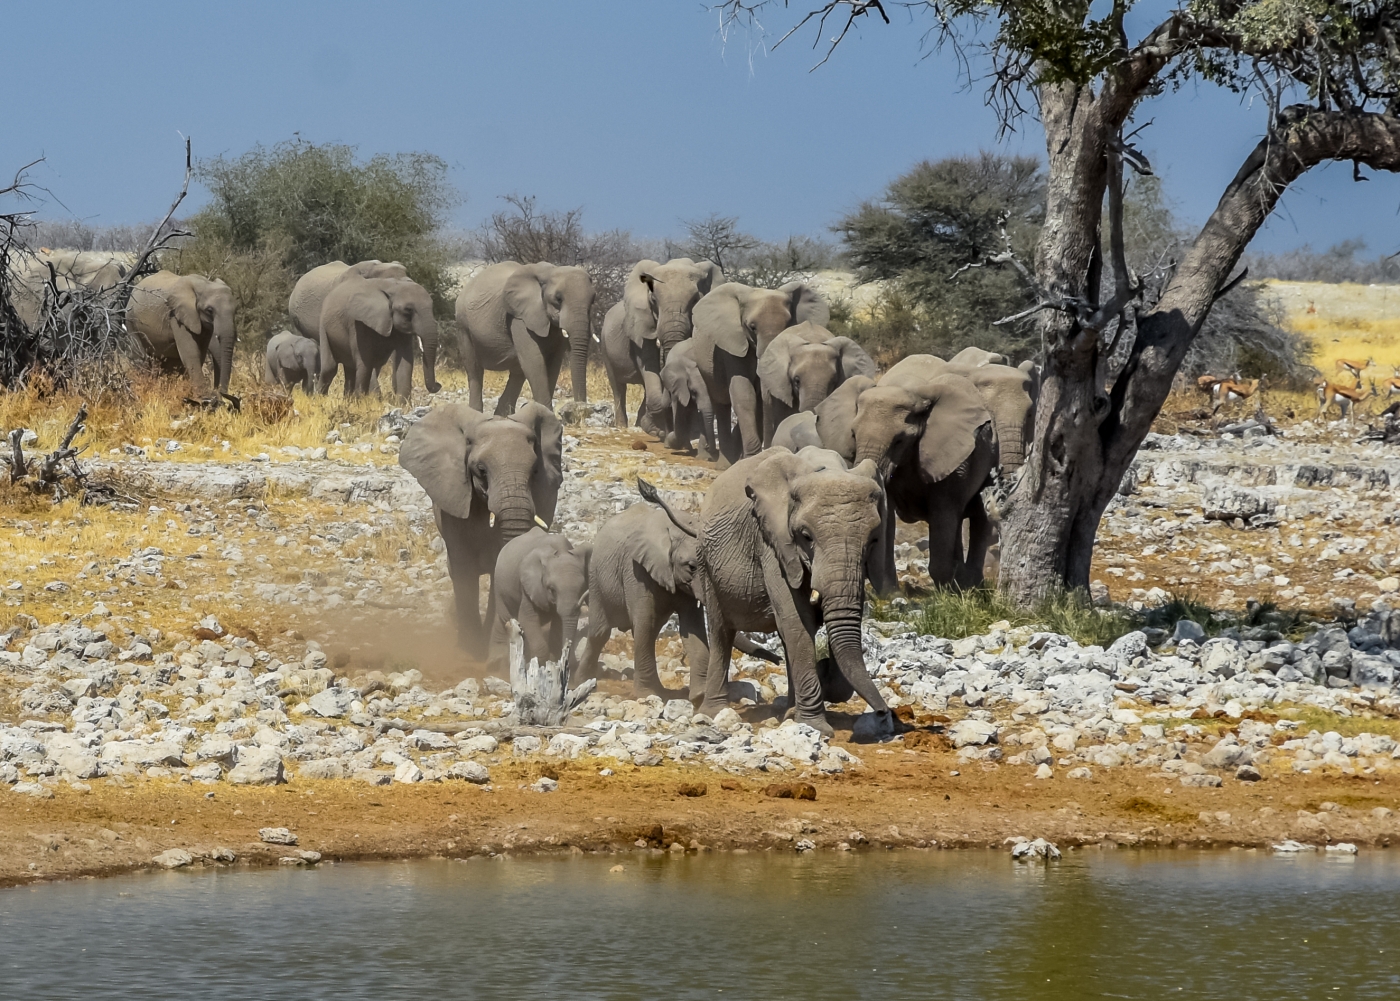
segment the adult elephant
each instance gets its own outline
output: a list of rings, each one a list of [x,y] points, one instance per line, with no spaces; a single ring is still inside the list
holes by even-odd
[[[44,313],[48,304],[58,305],[54,298],[69,296],[80,288],[96,294],[111,290],[129,274],[128,262],[121,256],[102,252],[41,249],[34,252],[12,252],[11,265],[17,280],[11,285],[11,301],[21,321],[32,331],[42,325]]]
[[[998,466],[1003,475],[1015,473],[1025,462],[1026,447],[1034,428],[1035,379],[1031,371],[994,362],[975,365],[957,364],[929,355],[910,355],[898,362],[879,380],[881,385],[901,385],[915,389],[939,374],[949,373],[964,376],[976,387],[993,419],[999,455]]]
[[[864,663],[861,630],[865,594],[866,554],[882,545],[884,494],[874,462],[863,462],[847,472],[780,449],[772,449],[736,463],[717,478],[708,490],[698,519],[670,508],[649,484],[638,481],[644,497],[661,506],[678,528],[697,538],[710,652],[707,668],[700,676],[692,669],[692,700],[703,691],[702,712],[713,715],[724,708],[731,650],[736,630],[777,631],[782,639],[796,719],[829,735],[834,732],[824,714],[824,702],[844,702],[857,692],[881,718],[882,729],[893,730],[891,715]],[[815,634],[824,625],[831,657],[817,661]]]
[[[529,401],[512,416],[487,416],[461,403],[435,408],[412,426],[399,452],[399,464],[413,475],[428,494],[446,550],[454,590],[459,645],[474,657],[485,659],[487,639],[480,610],[480,576],[493,574],[502,546],[538,525],[545,528],[553,520],[562,478],[562,425],[546,407]],[[485,623],[494,621],[494,595],[489,595]]]
[[[193,396],[202,400],[227,396],[236,339],[234,299],[230,288],[222,281],[199,275],[179,275],[163,270],[143,279],[133,288],[126,315],[126,328],[142,340],[154,359],[168,372],[183,370],[189,379]],[[204,364],[209,358],[213,361],[214,379],[212,391],[204,376]]]
[[[319,342],[320,336],[319,330],[321,311],[326,297],[334,286],[349,277],[372,278],[407,278],[407,269],[400,262],[382,262],[378,260],[369,260],[349,265],[339,259],[312,269],[298,279],[289,298],[288,307],[294,329],[300,335]]]
[[[816,426],[823,445],[856,462],[872,461],[884,474],[892,514],[904,521],[928,523],[929,576],[937,586],[971,587],[981,583],[986,554],[991,542],[991,526],[979,493],[989,483],[997,461],[997,443],[992,417],[976,387],[966,377],[946,371],[917,382],[911,377],[886,383],[890,373],[858,394],[835,394],[818,408]],[[961,531],[963,520],[969,521],[969,540],[965,556]],[[887,561],[892,564],[892,530],[887,533]]]
[[[783,420],[800,411],[813,411],[845,381],[856,376],[875,378],[877,367],[866,351],[851,338],[834,336],[825,327],[806,321],[785,330],[773,339],[757,362],[757,372],[762,393],[763,441],[765,447],[772,443],[774,431]]]
[[[363,395],[377,389],[377,377],[382,366],[392,360],[392,381],[395,395],[405,403],[411,397],[415,344],[422,344],[424,384],[430,394],[442,389],[434,376],[439,337],[431,296],[423,287],[407,278],[363,278],[351,274],[336,284],[326,296],[321,312],[320,345],[322,390],[326,391],[340,369],[345,368],[345,396]]]
[[[492,626],[489,665],[497,670],[508,667],[507,624],[512,618],[519,623],[526,661],[534,657],[542,664],[563,657],[566,675],[577,661],[577,628],[581,610],[588,597],[588,569],[592,547],[587,545],[574,546],[565,536],[549,533],[537,525],[502,546],[494,568],[492,584],[496,616]]]
[[[822,328],[829,320],[829,309],[824,299],[811,286],[795,281],[776,289],[755,288],[738,283],[726,283],[711,291],[695,308],[695,357],[714,407],[721,467],[758,452],[762,446],[764,425],[756,365],[770,344],[785,328],[809,321]],[[737,418],[737,437],[731,422]]]
[[[692,335],[692,311],[701,298],[724,280],[722,270],[712,262],[678,258],[664,263],[643,259],[629,272],[622,299],[606,312],[600,336],[604,362],[613,394],[615,423],[618,428],[627,428],[626,394],[628,385],[642,385],[645,398],[637,413],[636,425],[659,438],[669,430],[669,418],[659,373],[671,349]]]
[[[264,379],[265,383],[286,388],[300,384],[305,392],[310,394],[316,391],[320,375],[320,355],[318,343],[289,331],[282,330],[270,338],[265,350],[265,362]]]
[[[509,379],[494,411],[500,416],[512,412],[523,383],[528,380],[534,400],[552,409],[554,391],[565,356],[571,356],[574,400],[586,401],[586,376],[592,311],[597,292],[586,267],[503,262],[487,267],[467,281],[456,299],[456,325],[469,381],[469,405],[482,410],[483,371],[507,371]]]
[[[949,364],[964,365],[973,367],[991,364],[1007,365],[1009,360],[1005,355],[996,352],[992,352],[975,346],[970,346],[963,349],[949,359]]]

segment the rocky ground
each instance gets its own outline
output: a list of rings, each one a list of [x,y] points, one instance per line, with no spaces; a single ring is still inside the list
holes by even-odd
[[[92,465],[121,497],[115,509],[12,507],[0,553],[0,579],[13,617],[0,642],[0,775],[11,809],[0,812],[0,883],[145,866],[438,854],[477,855],[526,850],[860,849],[863,845],[956,846],[1043,835],[1064,844],[1387,844],[1397,829],[1400,621],[1388,485],[1400,470],[1387,445],[1354,445],[1348,429],[1301,423],[1280,435],[1154,435],[1106,519],[1095,570],[1100,597],[1142,607],[1186,591],[1222,609],[1269,600],[1308,617],[1255,607],[1213,639],[1191,622],[1129,633],[1105,649],[1031,627],[993,626],[987,634],[952,640],[919,634],[905,620],[867,622],[867,662],[906,728],[891,741],[865,743],[860,704],[836,707],[837,740],[781,718],[784,674],[759,658],[735,657],[734,709],[706,719],[682,699],[630,699],[630,641],[617,636],[604,654],[604,681],[562,729],[517,726],[509,684],[459,660],[444,615],[451,590],[425,495],[393,462],[409,413],[336,435],[322,447],[239,454],[175,438],[137,443]],[[635,499],[634,476],[642,471],[681,506],[695,507],[713,470],[609,427],[605,407],[573,413],[557,528],[579,540]],[[679,691],[688,680],[674,636],[663,638],[662,680]],[[926,581],[915,531],[898,546],[905,582]],[[300,846],[264,841],[259,830],[287,827]]]

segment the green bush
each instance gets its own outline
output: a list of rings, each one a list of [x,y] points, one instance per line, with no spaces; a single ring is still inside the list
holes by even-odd
[[[952,639],[987,633],[994,623],[1005,621],[1012,627],[1030,626],[1069,636],[1082,644],[1107,646],[1119,637],[1146,624],[1143,617],[1117,606],[1102,608],[1093,605],[1082,592],[1064,592],[1048,596],[1029,609],[1020,608],[995,589],[979,588],[963,591],[936,591],[920,601],[905,617],[920,633]],[[892,610],[883,602],[875,611],[877,617]]]
[[[379,155],[357,163],[354,147],[338,144],[315,144],[297,140],[268,147],[257,146],[236,158],[219,157],[199,162],[195,175],[212,193],[212,202],[188,221],[196,236],[161,263],[183,273],[197,272],[220,278],[233,287],[239,311],[240,337],[265,334],[285,317],[287,297],[297,276],[327,261],[399,260],[411,276],[433,295],[440,318],[451,318],[454,282],[448,269],[452,257],[440,234],[446,213],[459,197],[447,182],[447,164],[427,153]]]

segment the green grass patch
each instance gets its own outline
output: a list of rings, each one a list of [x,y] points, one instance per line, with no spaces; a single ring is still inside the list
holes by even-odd
[[[1029,608],[1021,608],[996,591],[987,587],[963,591],[938,591],[919,601],[905,617],[919,632],[951,639],[987,633],[994,624],[1004,622],[1013,627],[1027,626],[1067,635],[1084,645],[1107,645],[1124,634],[1145,625],[1142,615],[1114,606],[1103,608],[1094,606],[1082,592],[1064,592],[1048,596]]]

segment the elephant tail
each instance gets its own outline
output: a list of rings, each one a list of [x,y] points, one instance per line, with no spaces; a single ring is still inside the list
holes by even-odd
[[[694,537],[698,536],[698,529],[692,515],[674,510],[660,495],[655,487],[640,477],[637,479],[639,493],[644,500],[660,507],[677,527],[690,536]]]
[[[734,646],[742,653],[760,658],[775,664],[781,664],[781,659],[777,653],[758,643],[741,630],[734,635]]]

